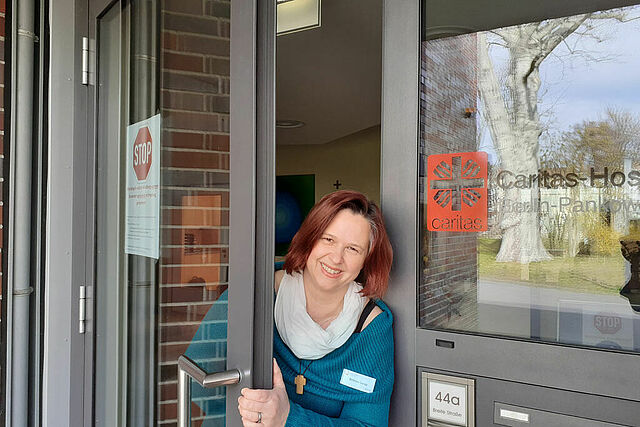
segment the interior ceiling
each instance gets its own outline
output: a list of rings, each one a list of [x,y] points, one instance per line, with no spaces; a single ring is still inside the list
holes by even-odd
[[[289,129],[277,128],[276,137],[277,144],[319,144],[328,142],[364,129],[380,124],[382,31],[382,0],[322,0],[321,27],[277,37],[276,90],[276,120],[297,120],[305,123],[304,127]]]

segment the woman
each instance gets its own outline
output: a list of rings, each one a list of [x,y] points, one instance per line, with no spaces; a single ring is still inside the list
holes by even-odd
[[[337,191],[326,196],[315,205],[294,237],[285,260],[284,269],[275,273],[276,291],[274,345],[274,373],[272,390],[243,389],[238,400],[244,426],[271,427],[293,426],[387,426],[390,399],[393,383],[393,349],[392,316],[388,307],[379,299],[386,291],[392,260],[392,250],[379,208],[362,194],[354,191]]]

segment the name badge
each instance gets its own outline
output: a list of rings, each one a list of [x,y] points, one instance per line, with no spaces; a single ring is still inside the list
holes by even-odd
[[[340,384],[344,385],[350,388],[367,393],[372,393],[374,389],[375,385],[376,379],[347,369],[343,369],[342,378],[341,376]]]

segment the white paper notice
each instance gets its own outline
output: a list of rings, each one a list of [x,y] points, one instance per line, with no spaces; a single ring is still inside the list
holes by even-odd
[[[126,214],[125,237],[125,253],[138,255],[159,259],[160,190],[160,161],[161,157],[160,124],[161,120],[159,114],[150,118],[131,125],[127,127],[126,162]]]

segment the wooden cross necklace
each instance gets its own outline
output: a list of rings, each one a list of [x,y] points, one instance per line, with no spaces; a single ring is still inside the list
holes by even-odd
[[[304,386],[306,385],[307,381],[304,375],[313,361],[310,362],[305,369],[303,373],[302,368],[302,363],[300,360],[300,374],[299,374],[295,377],[296,391],[297,394],[302,395],[304,391]]]

